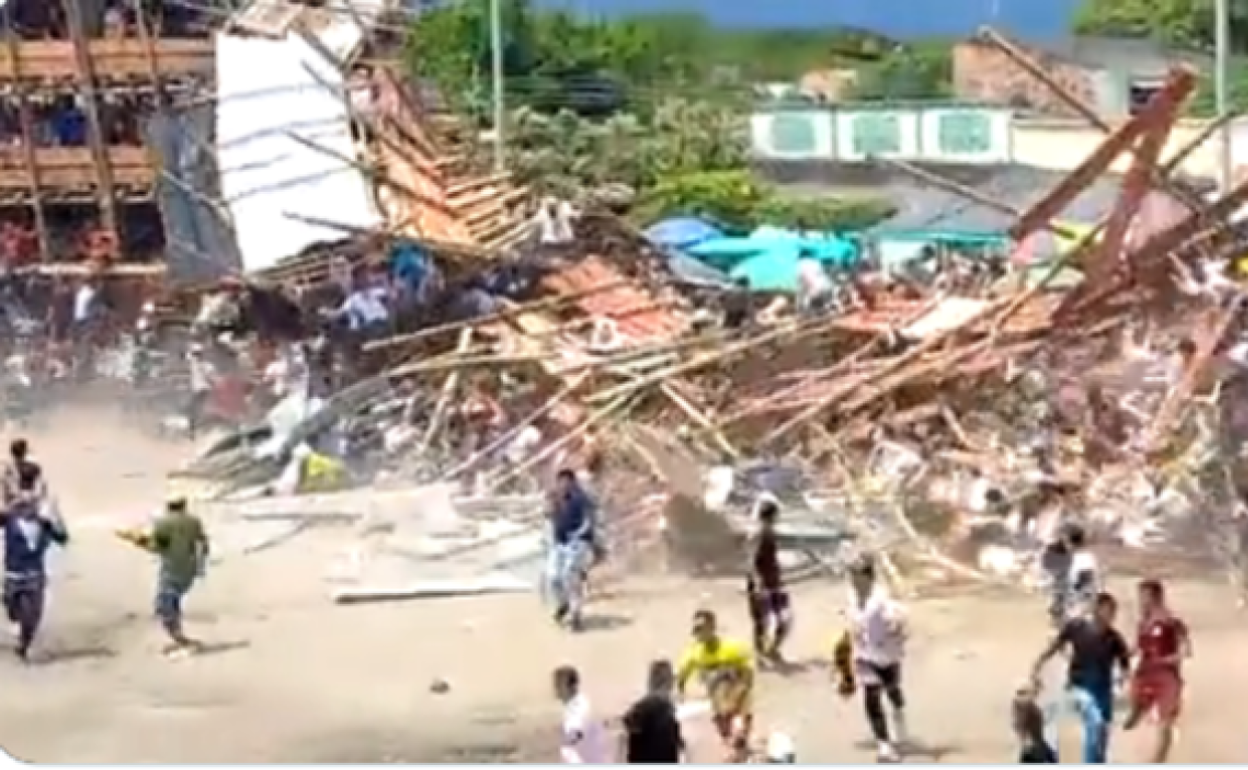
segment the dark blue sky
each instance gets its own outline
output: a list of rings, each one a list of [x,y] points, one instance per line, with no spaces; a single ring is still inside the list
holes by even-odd
[[[691,10],[700,12],[719,25],[737,27],[802,27],[844,25],[866,28],[895,37],[959,35],[969,33],[982,24],[992,23],[1028,39],[1038,40],[1058,38],[1067,32],[1070,19],[1081,0],[539,0],[543,5],[569,8],[595,15],[625,15],[631,13],[670,10]]]

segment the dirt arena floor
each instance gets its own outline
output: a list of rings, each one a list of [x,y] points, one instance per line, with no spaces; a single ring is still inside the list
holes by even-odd
[[[513,596],[347,607],[329,605],[325,570],[342,544],[334,532],[314,533],[251,557],[226,555],[189,601],[191,630],[218,650],[189,660],[167,661],[158,654],[161,640],[150,614],[154,568],[149,558],[111,537],[108,527],[139,518],[160,506],[166,487],[164,475],[185,449],[130,435],[120,421],[100,412],[77,411],[31,437],[77,538],[57,560],[41,661],[28,667],[0,656],[0,745],[24,761],[78,763],[384,762],[549,761],[557,759],[558,708],[549,692],[549,671],[563,662],[581,667],[589,693],[604,716],[616,715],[639,692],[648,660],[680,652],[690,612],[703,605],[718,610],[732,633],[747,631],[736,586],[653,579],[621,585],[617,595],[594,604],[594,629],[575,636],[555,630],[535,597]],[[911,729],[921,749],[910,761],[1009,762],[1014,751],[1007,724],[1007,702],[1043,641],[1040,600],[1010,594],[931,599],[911,604],[914,638],[907,667]],[[1236,710],[1226,705],[1248,689],[1248,667],[1240,663],[1248,638],[1248,617],[1229,610],[1232,601],[1223,587],[1188,584],[1175,587],[1174,601],[1194,629],[1196,655],[1190,667],[1189,704],[1174,761],[1235,764],[1248,756]],[[874,759],[857,702],[837,699],[824,667],[812,664],[791,675],[764,674],[760,687],[760,727],[783,729],[795,737],[804,762],[869,762]],[[824,659],[845,592],[839,585],[800,588],[795,597],[799,626],[790,653],[796,659]],[[1147,734],[1116,734],[1114,761],[1135,762],[1146,756]],[[706,726],[694,722],[695,759],[717,760]],[[1068,756],[1076,756],[1076,734],[1068,724],[1061,743]],[[450,684],[443,694],[431,686],[438,679]]]

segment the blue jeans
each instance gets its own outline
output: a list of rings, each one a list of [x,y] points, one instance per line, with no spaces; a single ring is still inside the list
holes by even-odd
[[[1080,719],[1083,738],[1082,751],[1084,764],[1100,764],[1107,763],[1108,746],[1110,729],[1113,717],[1113,696],[1112,687],[1091,689],[1072,685],[1068,688],[1066,702]]]
[[[589,542],[578,540],[567,544],[552,544],[547,555],[546,576],[549,587],[549,598],[556,606],[565,610],[571,617],[579,616],[583,597],[583,578],[591,552]]]
[[[183,611],[183,601],[192,584],[173,580],[161,575],[158,579],[154,607],[156,616],[166,628],[180,632],[182,627]]]

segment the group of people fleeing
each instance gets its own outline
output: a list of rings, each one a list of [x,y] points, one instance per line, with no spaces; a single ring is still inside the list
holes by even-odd
[[[28,441],[19,438],[10,443],[10,455],[4,470],[0,522],[4,552],[3,599],[8,620],[14,625],[14,654],[24,662],[30,661],[44,617],[48,587],[48,553],[55,547],[67,547],[70,534],[46,482],[42,467],[33,459]],[[208,539],[202,522],[190,512],[185,499],[170,499],[165,510],[149,528],[119,532],[123,538],[157,555],[158,569],[155,590],[155,612],[169,640],[165,653],[176,657],[194,652],[200,645],[183,631],[182,601],[206,566],[209,550]]]
[[[1059,718],[1074,712],[1083,732],[1082,762],[1107,763],[1117,694],[1125,687],[1129,708],[1120,725],[1133,730],[1151,716],[1157,732],[1151,762],[1168,762],[1182,703],[1184,660],[1191,655],[1191,638],[1185,623],[1169,606],[1163,583],[1145,579],[1138,584],[1138,624],[1131,644],[1117,626],[1118,600],[1105,590],[1082,528],[1069,526],[1053,547],[1067,564],[1060,574],[1061,616],[1055,618],[1056,633],[1041,652],[1011,706],[1011,721],[1019,744],[1019,763],[1058,763],[1052,731]],[[777,530],[780,508],[774,500],[762,500],[755,508],[756,525],[745,565],[747,608],[753,640],[735,639],[722,633],[717,615],[704,609],[693,614],[690,644],[676,663],[660,659],[649,666],[646,694],[618,720],[620,739],[613,752],[603,719],[594,719],[577,670],[564,667],[555,672],[555,691],[565,706],[562,753],[565,762],[676,763],[689,760],[681,720],[697,710],[685,698],[699,682],[711,723],[723,746],[717,761],[785,763],[798,761],[794,739],[776,730],[756,742],[755,695],[761,672],[787,668],[783,647],[793,624],[793,603],[783,576]],[[864,555],[849,568],[850,598],[844,610],[845,628],[837,634],[831,656],[833,679],[830,694],[859,699],[880,762],[899,762],[908,745],[907,700],[903,677],[909,633],[906,608],[886,587],[876,558]],[[1058,698],[1041,686],[1046,664],[1064,654],[1068,669]],[[575,477],[564,475],[563,484],[575,484]],[[555,542],[572,542],[558,534]]]

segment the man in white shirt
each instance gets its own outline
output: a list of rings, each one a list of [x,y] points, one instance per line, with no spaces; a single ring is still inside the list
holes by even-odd
[[[98,291],[93,282],[88,280],[83,282],[75,292],[74,297],[72,318],[75,325],[85,324],[94,319],[97,311],[97,301]]]
[[[564,764],[611,764],[613,760],[609,752],[603,723],[594,716],[589,699],[580,691],[580,674],[573,666],[561,666],[554,671],[553,682],[556,696],[563,705],[563,711],[560,754]]]
[[[820,312],[832,298],[834,285],[823,264],[811,254],[803,254],[797,261],[798,290],[797,303],[799,312],[804,314]]]
[[[851,567],[850,577],[852,589],[850,605],[847,611],[848,635],[852,645],[853,674],[862,689],[864,707],[870,728],[877,743],[879,762],[899,762],[898,743],[906,741],[905,698],[902,688],[901,670],[905,652],[906,633],[904,608],[888,594],[887,590],[877,579],[874,559],[862,558]],[[892,730],[884,708],[885,698],[892,708]]]
[[[387,301],[387,293],[385,287],[362,285],[352,290],[341,305],[334,313],[334,317],[345,319],[350,330],[357,333],[364,333],[385,326],[390,321],[390,311]]]
[[[564,246],[575,240],[574,221],[577,216],[577,212],[569,202],[548,197],[543,203],[535,219],[540,242],[545,246]]]

